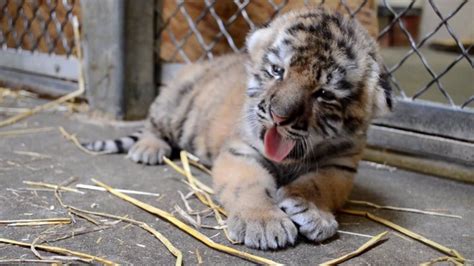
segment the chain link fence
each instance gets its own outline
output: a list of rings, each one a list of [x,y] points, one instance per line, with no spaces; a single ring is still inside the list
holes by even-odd
[[[188,63],[199,60],[210,59],[219,54],[242,51],[247,32],[267,23],[278,14],[307,5],[323,6],[348,15],[361,22],[380,43],[392,84],[402,99],[411,100],[426,100],[444,103],[454,109],[474,108],[474,78],[472,57],[474,40],[465,41],[451,24],[463,11],[469,13],[474,11],[468,0],[454,0],[449,2],[449,10],[439,8],[443,1],[431,0],[410,0],[406,6],[392,6],[388,0],[227,0],[223,1],[213,0],[186,1],[181,0],[155,0],[155,52],[158,64],[169,62]],[[81,19],[81,5],[79,0],[51,0],[39,1],[17,0],[0,0],[0,51],[1,67],[25,71],[62,79],[76,80],[77,67],[75,62],[64,59],[74,58],[74,45],[71,20],[74,15]],[[422,9],[424,14],[431,13],[435,18],[421,36],[416,28],[420,28],[419,24],[414,26],[411,20]],[[435,44],[434,39],[443,30],[448,38],[438,46],[447,46],[454,50],[448,53],[436,51],[430,48]],[[392,46],[397,42],[400,47]],[[425,5],[420,8],[420,2]]]
[[[69,0],[30,1],[20,0],[0,0],[0,48],[5,49],[9,48],[21,52],[25,51],[70,56],[74,54],[74,47],[72,23],[72,17],[80,15],[79,1]]]
[[[0,82],[5,86],[28,88],[41,93],[58,96],[76,88],[78,68],[73,33],[72,18],[76,15],[80,20],[80,2],[73,0],[0,0]]]
[[[441,102],[456,110],[474,106],[473,69],[472,57],[468,54],[473,53],[472,42],[464,43],[450,24],[450,20],[456,17],[462,10],[467,8],[468,0],[450,1],[451,10],[439,10],[438,1],[428,0],[424,2],[423,12],[436,14],[437,19],[423,36],[419,37],[416,28],[409,24],[413,14],[421,11],[419,1],[411,0],[405,7],[393,6],[386,0],[375,1],[365,0],[330,0],[314,1],[262,0],[258,1],[246,0],[220,1],[212,0],[194,1],[172,0],[162,2],[156,1],[156,15],[158,19],[156,34],[156,50],[158,63],[171,62],[182,62],[187,63],[211,58],[222,53],[241,51],[248,31],[266,23],[280,13],[305,5],[324,6],[338,11],[359,20],[382,45],[382,54],[387,58],[385,67],[389,74],[392,84],[402,99],[411,100],[422,99]],[[437,59],[439,52],[434,52],[429,47],[433,46],[432,39],[441,30],[448,31],[450,39],[441,44],[455,50],[447,54],[446,59],[441,62]],[[387,40],[395,32],[399,39],[403,39],[404,47],[399,49],[387,46]],[[467,76],[456,76],[455,70],[462,65]],[[385,25],[378,25],[377,12],[386,18]],[[465,79],[461,84],[451,81]],[[450,79],[446,84],[444,79]]]

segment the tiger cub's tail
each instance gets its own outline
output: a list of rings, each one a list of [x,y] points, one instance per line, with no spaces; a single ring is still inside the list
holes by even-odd
[[[86,143],[82,143],[82,146],[91,151],[97,152],[110,153],[124,153],[128,152],[133,145],[139,140],[142,135],[142,131],[140,130],[130,135],[116,139],[100,140]]]

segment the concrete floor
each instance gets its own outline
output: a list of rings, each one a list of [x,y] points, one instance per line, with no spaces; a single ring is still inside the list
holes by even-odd
[[[181,181],[182,177],[166,166],[144,166],[135,164],[125,159],[123,155],[91,156],[84,153],[62,137],[56,127],[62,126],[67,130],[76,134],[83,140],[119,136],[133,131],[132,127],[99,126],[67,113],[43,113],[0,130],[5,131],[24,128],[55,127],[52,131],[12,136],[0,136],[0,220],[65,217],[67,212],[59,206],[51,191],[25,191],[24,180],[59,183],[72,176],[79,177],[76,183],[91,184],[90,178],[96,178],[114,187],[160,193],[162,197],[139,196],[135,197],[172,213],[176,204],[183,206],[177,191],[188,192],[187,186]],[[362,162],[351,198],[389,205],[443,211],[460,215],[462,219],[439,217],[408,213],[368,209],[357,206],[347,206],[354,209],[368,210],[444,245],[457,250],[467,258],[469,264],[474,264],[474,186],[400,170],[395,170]],[[174,263],[174,258],[159,241],[139,228],[119,223],[111,228],[55,242],[49,244],[105,257],[121,264],[156,265],[170,265]],[[149,224],[169,238],[183,252],[185,265],[193,265],[198,263],[196,253],[198,249],[205,265],[219,265],[250,264],[245,261],[210,249],[171,225],[105,192],[87,191],[85,195],[73,193],[62,193],[65,203],[81,208],[131,217]],[[337,214],[340,230],[372,235],[389,230],[388,240],[358,257],[351,259],[345,265],[400,265],[405,264],[412,265],[439,257],[443,254],[367,219],[343,214]],[[339,233],[337,237],[322,244],[314,244],[300,240],[295,247],[279,251],[257,251],[238,246],[233,247],[289,265],[306,265],[319,263],[340,256],[357,248],[369,239],[365,237]],[[30,242],[51,226],[26,227],[7,227],[0,224],[0,237]],[[28,248],[0,244],[0,259],[36,258]],[[83,227],[92,228],[91,224],[78,217],[75,224],[61,226],[53,231],[65,234],[71,230]],[[218,231],[199,229],[219,243],[228,244],[222,233]],[[38,104],[36,100],[32,102],[19,102],[25,106]],[[200,176],[205,183],[212,182],[208,176]],[[192,202],[197,209],[204,208],[196,201]],[[212,224],[212,219],[205,219],[203,223]],[[36,156],[23,152],[34,152],[43,156]],[[11,105],[5,101],[0,105],[7,106]]]

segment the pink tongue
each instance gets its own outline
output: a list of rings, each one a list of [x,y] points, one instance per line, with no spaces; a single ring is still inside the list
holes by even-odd
[[[277,131],[276,127],[271,127],[265,134],[264,139],[264,143],[265,153],[268,158],[274,161],[280,162],[285,159],[295,146],[295,141],[290,139],[283,138]]]

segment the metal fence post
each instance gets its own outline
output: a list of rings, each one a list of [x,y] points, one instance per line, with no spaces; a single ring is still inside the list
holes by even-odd
[[[155,96],[153,46],[153,2],[145,0],[81,0],[83,15],[84,62],[87,96],[92,109],[104,113],[108,116],[117,119],[135,119],[144,117],[149,105]]]
[[[83,0],[81,3],[83,18],[82,24],[84,48],[84,68],[87,96],[90,105],[93,110],[97,110],[106,114],[114,118],[120,119],[124,117],[124,99],[123,95],[124,87],[124,0]]]
[[[125,11],[126,24],[125,29],[125,86],[124,90],[125,100],[125,119],[137,119],[145,117],[151,104],[156,96],[155,68],[154,47],[154,1],[146,0],[126,0]]]

